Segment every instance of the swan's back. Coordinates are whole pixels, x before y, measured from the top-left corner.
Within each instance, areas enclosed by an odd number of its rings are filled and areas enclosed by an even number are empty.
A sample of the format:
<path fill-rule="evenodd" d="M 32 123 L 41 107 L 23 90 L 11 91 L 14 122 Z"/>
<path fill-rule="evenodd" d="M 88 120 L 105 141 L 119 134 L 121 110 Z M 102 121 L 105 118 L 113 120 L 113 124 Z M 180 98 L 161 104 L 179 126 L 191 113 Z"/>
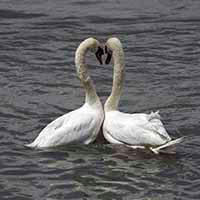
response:
<path fill-rule="evenodd" d="M 101 110 L 95 109 L 87 104 L 86 102 L 82 107 L 74 111 L 68 113 L 58 118 L 46 126 L 35 140 L 34 142 L 26 146 L 32 147 L 39 148 L 51 147 L 60 145 L 71 144 L 78 144 L 76 143 L 88 144 L 93 141 L 96 137 L 100 128 L 103 119 Z"/>
<path fill-rule="evenodd" d="M 108 134 L 115 139 L 120 142 L 128 145 L 149 146 L 158 146 L 164 144 L 169 141 L 171 140 L 162 123 L 159 118 L 159 114 L 157 113 L 146 114 L 142 113 L 134 114 L 123 113 L 118 111 L 111 111 L 106 113 L 103 129 L 104 129 L 104 137 Z"/>

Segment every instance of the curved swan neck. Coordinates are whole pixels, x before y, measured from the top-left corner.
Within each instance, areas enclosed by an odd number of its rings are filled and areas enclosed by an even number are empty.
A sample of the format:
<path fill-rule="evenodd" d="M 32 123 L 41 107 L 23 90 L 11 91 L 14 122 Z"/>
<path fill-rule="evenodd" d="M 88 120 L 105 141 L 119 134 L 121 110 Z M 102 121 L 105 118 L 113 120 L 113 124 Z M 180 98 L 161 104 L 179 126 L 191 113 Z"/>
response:
<path fill-rule="evenodd" d="M 88 73 L 88 67 L 85 62 L 85 58 L 88 51 L 88 50 L 92 50 L 94 47 L 96 42 L 98 42 L 95 39 L 91 38 L 85 40 L 81 43 L 76 51 L 75 58 L 75 62 L 77 74 L 81 82 L 82 83 L 86 93 L 85 102 L 91 105 L 99 101 L 99 97 L 97 95 L 96 90 L 92 81 Z"/>
<path fill-rule="evenodd" d="M 104 108 L 106 113 L 107 112 L 113 110 L 117 110 L 122 90 L 123 83 L 125 72 L 124 58 L 124 54 L 122 46 L 119 40 L 115 38 L 111 38 L 107 43 L 109 47 L 113 52 L 114 68 L 113 79 L 113 83 L 111 95 L 108 98 L 106 102 Z"/>

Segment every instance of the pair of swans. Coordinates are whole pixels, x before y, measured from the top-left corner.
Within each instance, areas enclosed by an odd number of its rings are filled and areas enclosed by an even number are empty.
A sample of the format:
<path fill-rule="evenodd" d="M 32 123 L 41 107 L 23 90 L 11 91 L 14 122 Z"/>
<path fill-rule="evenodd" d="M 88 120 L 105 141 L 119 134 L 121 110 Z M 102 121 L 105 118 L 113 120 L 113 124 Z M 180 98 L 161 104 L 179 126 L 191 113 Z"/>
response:
<path fill-rule="evenodd" d="M 133 148 L 148 148 L 156 154 L 163 152 L 172 153 L 174 145 L 182 141 L 182 138 L 172 140 L 166 131 L 160 119 L 160 116 L 158 112 L 149 114 L 145 114 L 141 113 L 137 114 L 129 114 L 118 111 L 118 106 L 121 94 L 125 71 L 124 58 L 124 52 L 120 41 L 116 38 L 109 38 L 105 45 L 105 49 L 103 49 L 101 44 L 95 38 L 88 38 L 80 44 L 76 51 L 75 58 L 75 62 L 77 74 L 85 90 L 86 97 L 84 105 L 78 109 L 68 113 L 56 119 L 45 127 L 34 141 L 33 143 L 27 145 L 28 147 L 39 148 L 52 147 L 60 145 L 73 144 L 89 144 L 95 140 L 103 123 L 103 133 L 106 140 L 111 143 L 124 144 Z M 85 60 L 86 55 L 88 51 L 94 52 L 98 60 L 102 65 L 102 56 L 104 52 L 108 55 L 104 63 L 109 64 L 112 57 L 114 62 L 114 68 L 113 85 L 111 94 L 108 98 L 104 106 L 104 110 L 93 83 L 88 73 L 88 69 Z"/>

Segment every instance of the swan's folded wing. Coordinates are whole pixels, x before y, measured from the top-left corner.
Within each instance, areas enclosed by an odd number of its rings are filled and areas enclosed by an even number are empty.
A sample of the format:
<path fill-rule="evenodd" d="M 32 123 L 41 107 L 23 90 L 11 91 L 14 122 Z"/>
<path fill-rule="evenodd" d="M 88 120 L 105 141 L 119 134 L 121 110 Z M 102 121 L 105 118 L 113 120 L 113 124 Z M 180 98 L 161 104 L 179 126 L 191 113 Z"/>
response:
<path fill-rule="evenodd" d="M 108 134 L 110 134 L 112 137 L 121 142 L 128 145 L 156 145 L 154 146 L 160 145 L 166 142 L 167 138 L 166 140 L 165 134 L 169 137 L 164 128 L 162 125 L 162 122 L 158 119 L 153 119 L 149 120 L 146 114 L 133 114 L 135 115 L 120 113 L 116 114 L 112 116 L 112 120 L 110 120 L 108 126 L 105 127 Z"/>
<path fill-rule="evenodd" d="M 97 121 L 93 112 L 84 112 L 84 110 L 78 109 L 77 109 L 58 118 L 45 127 L 39 135 L 32 144 L 28 145 L 31 147 L 47 147 L 61 145 L 73 143 L 84 143 L 93 132 L 95 130 Z"/>
<path fill-rule="evenodd" d="M 126 114 L 118 112 L 111 112 L 107 114 L 106 119 L 104 123 L 104 133 L 109 135 L 113 140 L 116 143 L 123 143 L 129 145 L 136 145 L 138 142 L 139 144 L 137 136 L 129 130 L 130 129 L 129 127 L 130 123 L 129 116 Z"/>
<path fill-rule="evenodd" d="M 164 127 L 164 126 L 161 120 L 160 119 L 160 114 L 159 116 L 158 112 L 153 113 L 153 111 L 151 114 L 147 115 L 148 122 L 140 125 L 142 126 L 146 129 L 155 133 L 156 134 L 157 134 L 162 138 L 164 139 L 162 140 L 170 141 L 171 139 L 166 130 Z"/>
<path fill-rule="evenodd" d="M 159 111 L 155 112 L 151 112 L 150 114 L 141 113 L 135 114 L 131 114 L 132 120 L 133 123 L 139 127 L 137 128 L 143 129 L 147 131 L 148 131 L 153 134 L 153 133 L 158 135 L 160 137 L 167 141 L 171 140 L 171 139 L 166 130 L 164 127 L 163 122 L 162 124 L 161 118 L 159 114 Z"/>

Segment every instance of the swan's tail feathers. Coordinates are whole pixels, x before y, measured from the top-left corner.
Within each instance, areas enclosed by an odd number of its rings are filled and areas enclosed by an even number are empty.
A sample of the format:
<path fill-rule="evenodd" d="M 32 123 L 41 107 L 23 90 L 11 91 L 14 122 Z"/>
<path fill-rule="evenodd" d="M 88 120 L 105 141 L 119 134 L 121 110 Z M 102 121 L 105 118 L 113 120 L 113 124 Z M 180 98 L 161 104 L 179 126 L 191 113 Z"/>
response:
<path fill-rule="evenodd" d="M 26 144 L 23 146 L 30 148 L 34 148 L 34 143 L 29 143 L 31 144 Z"/>
<path fill-rule="evenodd" d="M 151 147 L 150 149 L 153 153 L 157 154 L 161 153 L 170 154 L 175 154 L 176 152 L 176 144 L 181 143 L 183 141 L 184 137 L 183 137 L 176 139 L 168 142 L 163 145 L 160 146 L 155 148 Z"/>
<path fill-rule="evenodd" d="M 148 120 L 150 121 L 154 119 L 159 119 L 160 121 L 161 118 L 159 112 L 159 110 L 155 112 L 151 112 L 148 116 Z"/>

